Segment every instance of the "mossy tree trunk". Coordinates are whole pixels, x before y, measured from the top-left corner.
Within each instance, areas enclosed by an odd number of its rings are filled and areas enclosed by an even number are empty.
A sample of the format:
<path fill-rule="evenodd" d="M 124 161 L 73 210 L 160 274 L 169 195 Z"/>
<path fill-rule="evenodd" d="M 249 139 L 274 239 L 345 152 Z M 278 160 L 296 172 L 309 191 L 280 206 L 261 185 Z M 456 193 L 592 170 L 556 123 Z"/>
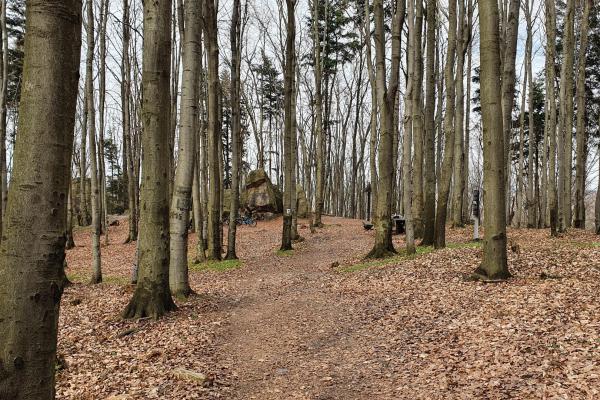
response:
<path fill-rule="evenodd" d="M 171 41 L 171 0 L 157 0 L 144 3 L 144 34 L 142 79 L 144 90 L 142 102 L 142 115 L 144 130 L 142 137 L 143 158 L 142 163 L 142 184 L 140 194 L 140 202 L 138 276 L 136 289 L 131 300 L 123 312 L 125 318 L 151 317 L 156 319 L 176 307 L 172 299 L 169 284 L 169 206 L 168 189 L 170 176 L 169 172 L 170 98 L 169 86 Z"/>
<path fill-rule="evenodd" d="M 22 91 L 20 101 L 19 120 L 13 162 L 12 185 L 19 190 L 9 191 L 4 229 L 4 237 L 0 249 L 0 352 L 0 398 L 15 400 L 52 400 L 55 396 L 55 366 L 57 342 L 58 315 L 64 280 L 65 234 L 79 72 L 81 44 L 81 21 L 82 3 L 78 0 L 54 1 L 29 0 L 27 4 L 27 14 Z"/>

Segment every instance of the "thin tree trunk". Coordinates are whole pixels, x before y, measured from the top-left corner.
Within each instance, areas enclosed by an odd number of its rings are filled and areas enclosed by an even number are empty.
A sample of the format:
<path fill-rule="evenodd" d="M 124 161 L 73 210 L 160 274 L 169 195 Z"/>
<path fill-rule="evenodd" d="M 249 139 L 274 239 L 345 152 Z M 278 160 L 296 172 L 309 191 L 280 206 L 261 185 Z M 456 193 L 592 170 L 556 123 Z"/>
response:
<path fill-rule="evenodd" d="M 443 162 L 442 162 L 440 182 L 438 186 L 438 196 L 437 209 L 435 223 L 435 237 L 434 244 L 435 248 L 441 248 L 445 247 L 445 229 L 450 187 L 452 178 L 452 169 L 454 154 L 454 139 L 455 133 L 454 120 L 455 96 L 455 81 L 454 68 L 456 48 L 456 31 L 457 27 L 456 8 L 456 0 L 450 0 L 448 13 L 449 17 L 448 44 L 446 64 L 445 68 L 446 94 L 446 111 L 444 121 L 445 141 Z"/>
<path fill-rule="evenodd" d="M 416 60 L 415 47 L 420 48 L 421 43 L 415 41 L 421 36 L 415 32 L 415 8 L 414 1 L 409 0 L 407 17 L 408 21 L 408 44 L 407 48 L 408 56 L 408 72 L 405 96 L 404 132 L 403 143 L 402 170 L 402 187 L 404 211 L 406 233 L 405 237 L 407 254 L 415 254 L 414 231 L 414 222 L 412 216 L 412 183 L 411 170 L 412 158 L 411 154 L 412 146 L 413 126 L 415 111 L 415 96 L 414 91 L 419 89 L 414 87 L 417 82 L 415 78 Z"/>
<path fill-rule="evenodd" d="M 169 87 L 171 39 L 171 0 L 157 0 L 144 3 L 143 85 L 144 89 L 142 112 L 144 131 L 142 138 L 143 153 L 142 186 L 140 193 L 140 221 L 138 275 L 137 286 L 132 298 L 123 313 L 124 318 L 140 318 L 148 316 L 157 319 L 165 313 L 176 308 L 171 296 L 169 285 L 169 215 L 168 181 L 170 177 L 164 171 L 169 171 L 170 99 Z"/>
<path fill-rule="evenodd" d="M 528 228 L 536 228 L 538 219 L 538 196 L 536 196 L 537 190 L 535 187 L 535 172 L 538 168 L 534 168 L 534 155 L 536 151 L 537 139 L 535 131 L 533 94 L 534 90 L 534 81 L 532 65 L 533 51 L 533 25 L 531 16 L 533 9 L 533 1 L 530 9 L 529 4 L 529 0 L 524 5 L 527 24 L 527 41 L 526 45 L 527 49 L 526 67 L 529 80 L 528 113 L 528 127 L 529 131 L 528 146 L 528 158 L 527 189 L 526 196 L 527 224 Z"/>
<path fill-rule="evenodd" d="M 521 99 L 519 123 L 519 147 L 517 177 L 516 208 L 516 218 L 513 222 L 513 225 L 517 227 L 521 227 L 524 221 L 524 210 L 523 197 L 524 187 L 523 183 L 524 167 L 524 147 L 525 137 L 524 133 L 525 129 L 525 110 L 527 87 L 527 83 L 529 78 L 527 68 L 525 71 L 521 95 Z M 525 56 L 526 59 L 528 57 L 527 50 Z"/>
<path fill-rule="evenodd" d="M 86 68 L 86 82 L 85 86 L 87 103 L 88 117 L 89 150 L 90 160 L 91 192 L 92 224 L 92 275 L 91 282 L 93 284 L 102 282 L 100 241 L 101 229 L 100 190 L 99 188 L 97 160 L 95 108 L 94 95 L 93 70 L 93 63 L 95 43 L 94 42 L 94 25 L 93 4 L 93 0 L 86 0 L 87 14 L 87 45 Z"/>
<path fill-rule="evenodd" d="M 394 175 L 394 140 L 393 136 L 394 130 L 393 125 L 398 86 L 401 43 L 400 38 L 406 5 L 404 0 L 397 0 L 392 18 L 392 54 L 390 70 L 390 81 L 388 86 L 386 82 L 385 37 L 384 31 L 383 0 L 375 0 L 373 4 L 375 25 L 375 32 L 374 36 L 376 55 L 376 72 L 377 102 L 380 113 L 380 126 L 379 171 L 377 194 L 375 226 L 375 242 L 373 248 L 367 256 L 371 258 L 379 258 L 388 256 L 396 253 L 393 244 L 391 234 L 391 206 L 393 197 Z"/>
<path fill-rule="evenodd" d="M 13 164 L 12 184 L 20 190 L 10 190 L 6 211 L 4 234 L 0 255 L 0 355 L 0 398 L 14 400 L 50 400 L 55 398 L 55 370 L 59 308 L 64 283 L 65 233 L 67 214 L 67 202 L 79 75 L 81 40 L 81 0 L 67 0 L 56 2 L 50 8 L 47 1 L 31 0 L 27 2 L 25 54 L 18 126 Z"/>
<path fill-rule="evenodd" d="M 556 19 L 555 4 L 554 0 L 545 0 L 546 14 L 546 35 L 547 39 L 546 64 L 546 90 L 548 98 L 549 108 L 549 116 L 547 132 L 549 137 L 549 143 L 548 200 L 550 215 L 550 224 L 551 236 L 557 236 L 558 232 L 558 198 L 556 176 L 557 143 L 556 120 L 555 80 L 555 58 L 556 52 L 555 48 L 556 38 Z"/>
<path fill-rule="evenodd" d="M 507 279 L 510 275 L 507 263 L 507 249 L 505 205 L 505 183 L 504 179 L 505 161 L 503 156 L 504 140 L 504 135 L 502 123 L 501 95 L 498 89 L 500 85 L 500 45 L 498 5 L 496 0 L 479 0 L 480 28 L 481 86 L 481 98 L 484 153 L 484 228 L 485 232 L 484 243 L 484 251 L 482 263 L 475 272 L 476 276 L 485 280 Z"/>
<path fill-rule="evenodd" d="M 281 250 L 292 250 L 292 218 L 293 220 L 292 205 L 296 189 L 293 185 L 293 178 L 295 167 L 293 160 L 294 143 L 293 142 L 293 119 L 292 115 L 296 110 L 292 108 L 295 82 L 294 81 L 295 72 L 294 68 L 296 27 L 295 22 L 295 0 L 286 0 L 287 12 L 287 24 L 284 79 L 284 111 L 285 115 L 284 128 L 284 154 L 285 160 L 284 167 L 283 220 L 283 226 Z"/>
<path fill-rule="evenodd" d="M 312 31 L 314 68 L 315 92 L 315 106 L 316 118 L 315 122 L 316 140 L 316 147 L 317 151 L 316 158 L 316 175 L 315 204 L 312 224 L 316 227 L 322 227 L 322 216 L 324 205 L 325 171 L 325 143 L 323 121 L 323 106 L 322 83 L 323 70 L 322 66 L 321 55 L 322 50 L 320 42 L 319 23 L 320 19 L 319 14 L 319 1 L 313 0 L 312 13 Z"/>
<path fill-rule="evenodd" d="M 102 0 L 100 6 L 101 11 L 100 20 L 100 31 L 99 36 L 100 40 L 99 47 L 99 62 L 100 66 L 99 75 L 99 126 L 98 157 L 99 203 L 101 222 L 101 231 L 105 236 L 105 244 L 109 245 L 108 218 L 106 187 L 106 174 L 104 150 L 105 124 L 105 109 L 106 87 L 106 40 L 107 24 L 109 8 L 109 0 Z"/>
<path fill-rule="evenodd" d="M 414 149 L 414 160 L 413 181 L 414 185 L 412 211 L 414 234 L 416 238 L 423 238 L 423 211 L 424 191 L 423 187 L 424 137 L 423 82 L 422 32 L 423 28 L 423 0 L 416 1 L 415 16 L 414 58 L 413 95 L 413 103 L 411 107 Z"/>
<path fill-rule="evenodd" d="M 184 25 L 182 52 L 183 73 L 182 80 L 182 92 L 180 106 L 181 123 L 178 141 L 178 161 L 175 173 L 175 178 L 170 209 L 170 254 L 169 281 L 171 293 L 175 296 L 184 298 L 190 295 L 192 291 L 189 283 L 188 268 L 188 228 L 190 216 L 192 190 L 196 149 L 195 138 L 198 127 L 198 114 L 199 88 L 198 83 L 201 66 L 201 48 L 200 0 L 186 0 L 184 7 L 184 20 L 179 23 Z"/>
<path fill-rule="evenodd" d="M 241 108 L 240 85 L 240 75 L 242 36 L 241 17 L 241 9 L 240 0 L 234 0 L 230 34 L 231 58 L 231 75 L 230 90 L 231 112 L 232 172 L 231 187 L 230 210 L 228 232 L 227 259 L 237 259 L 236 248 L 236 233 L 237 225 L 236 221 L 240 202 L 239 196 L 240 180 L 240 167 L 242 155 L 242 151 L 243 139 L 241 131 Z"/>
<path fill-rule="evenodd" d="M 208 67 L 208 94 L 207 98 L 208 110 L 208 124 L 207 129 L 208 147 L 209 185 L 208 196 L 208 259 L 220 260 L 222 247 L 221 236 L 221 191 L 222 177 L 220 163 L 221 156 L 219 145 L 221 138 L 219 123 L 219 53 L 217 39 L 217 12 L 214 0 L 208 0 L 203 2 L 203 25 Z"/>
<path fill-rule="evenodd" d="M 2 65 L 0 91 L 0 231 L 1 234 L 4 219 L 5 208 L 6 208 L 8 184 L 6 143 L 7 123 L 7 90 L 9 78 L 8 61 L 9 56 L 8 51 L 7 9 L 7 0 L 2 0 L 0 15 L 0 20 L 2 40 L 2 46 L 1 59 Z M 3 236 L 0 234 L 0 242 Z"/>
<path fill-rule="evenodd" d="M 512 114 L 514 102 L 515 84 L 515 67 L 517 47 L 518 30 L 518 26 L 520 6 L 520 0 L 511 0 L 508 9 L 508 14 L 503 25 L 502 44 L 504 44 L 501 54 L 502 76 L 501 82 L 502 98 L 502 111 L 504 135 L 504 155 L 505 171 L 504 175 L 505 179 L 505 206 L 507 219 L 510 215 L 511 187 L 510 178 L 511 180 L 511 149 L 510 145 L 512 136 Z"/>
<path fill-rule="evenodd" d="M 573 119 L 573 83 L 574 49 L 575 40 L 574 33 L 574 24 L 575 0 L 567 0 L 567 5 L 565 19 L 565 26 L 563 34 L 563 60 L 561 68 L 560 87 L 560 102 L 558 142 L 559 160 L 558 191 L 558 226 L 559 232 L 563 232 L 571 226 L 571 187 L 572 165 L 572 141 Z"/>
<path fill-rule="evenodd" d="M 427 25 L 426 52 L 425 122 L 425 137 L 424 182 L 423 237 L 421 245 L 428 246 L 433 245 L 434 239 L 435 219 L 436 186 L 435 129 L 435 64 L 436 42 L 436 26 L 437 0 L 427 0 L 427 10 L 426 21 Z"/>
<path fill-rule="evenodd" d="M 123 14 L 122 29 L 123 27 L 121 77 L 122 75 L 121 91 L 123 123 L 124 152 L 127 152 L 126 161 L 128 201 L 129 214 L 128 218 L 129 226 L 129 234 L 126 243 L 137 240 L 138 233 L 137 224 L 137 204 L 136 197 L 137 175 L 134 169 L 135 157 L 134 144 L 132 139 L 133 133 L 131 127 L 131 114 L 130 110 L 131 92 L 129 48 L 130 44 L 130 34 L 129 1 L 123 0 Z"/>
<path fill-rule="evenodd" d="M 575 190 L 575 213 L 574 224 L 575 228 L 585 229 L 586 214 L 585 211 L 585 192 L 587 149 L 587 136 L 585 128 L 585 108 L 586 97 L 585 88 L 586 66 L 586 58 L 588 43 L 590 9 L 593 7 L 592 0 L 585 0 L 580 31 L 581 31 L 580 46 L 578 50 L 579 56 L 577 66 L 577 94 L 576 99 L 577 103 L 576 136 L 576 167 Z"/>

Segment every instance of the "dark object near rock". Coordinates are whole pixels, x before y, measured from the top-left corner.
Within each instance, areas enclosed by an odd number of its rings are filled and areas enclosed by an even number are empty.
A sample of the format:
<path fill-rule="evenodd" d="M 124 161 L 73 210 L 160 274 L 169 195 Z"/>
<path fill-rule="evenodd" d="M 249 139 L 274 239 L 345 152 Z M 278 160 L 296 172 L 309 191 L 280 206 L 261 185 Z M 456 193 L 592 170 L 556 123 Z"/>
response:
<path fill-rule="evenodd" d="M 273 185 L 265 171 L 261 169 L 257 169 L 250 172 L 246 180 L 246 185 L 241 197 L 240 202 L 243 207 L 255 212 L 277 214 L 281 213 L 283 208 L 282 201 L 282 195 L 279 189 Z"/>
<path fill-rule="evenodd" d="M 367 221 L 363 221 L 363 225 L 364 229 L 368 231 L 372 229 L 374 225 L 373 224 L 373 223 Z"/>
<path fill-rule="evenodd" d="M 549 274 L 545 272 L 542 272 L 540 275 L 540 279 L 544 280 L 551 279 L 562 279 L 562 276 Z"/>
<path fill-rule="evenodd" d="M 110 222 L 109 225 L 110 226 L 119 226 L 120 224 L 119 220 L 114 220 Z"/>
<path fill-rule="evenodd" d="M 330 267 L 333 269 L 339 267 L 340 263 L 337 261 L 336 261 L 332 263 Z"/>
<path fill-rule="evenodd" d="M 405 219 L 403 216 L 399 215 L 393 215 L 392 218 L 392 222 L 394 230 L 395 228 L 395 233 L 398 235 L 406 233 L 405 232 Z"/>

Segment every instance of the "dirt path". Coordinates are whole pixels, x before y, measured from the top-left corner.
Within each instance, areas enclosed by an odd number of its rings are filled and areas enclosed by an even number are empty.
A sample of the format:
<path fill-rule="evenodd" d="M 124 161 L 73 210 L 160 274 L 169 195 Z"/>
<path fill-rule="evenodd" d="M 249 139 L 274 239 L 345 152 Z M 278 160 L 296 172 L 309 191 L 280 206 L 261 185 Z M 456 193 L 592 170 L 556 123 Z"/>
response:
<path fill-rule="evenodd" d="M 65 363 L 57 378 L 57 399 L 148 400 L 246 399 L 284 400 L 293 399 L 314 400 L 479 399 L 600 398 L 600 240 L 593 233 L 571 230 L 562 238 L 550 238 L 546 230 L 509 230 L 509 239 L 521 250 L 509 252 L 509 264 L 514 277 L 506 283 L 490 285 L 463 280 L 481 261 L 481 245 L 470 242 L 470 229 L 447 229 L 447 249 L 420 248 L 418 257 L 389 260 L 360 269 L 355 266 L 373 244 L 373 233 L 363 231 L 360 221 L 325 217 L 326 227 L 311 235 L 304 221 L 299 230 L 306 240 L 295 245 L 293 254 L 278 254 L 282 220 L 259 223 L 258 227 L 240 227 L 238 246 L 242 267 L 220 271 L 192 268 L 190 276 L 192 287 L 199 295 L 178 303 L 179 309 L 158 320 L 122 320 L 119 316 L 135 288 L 128 284 L 136 244 L 121 244 L 128 232 L 124 223 L 111 232 L 111 245 L 102 249 L 105 283 L 90 286 L 91 247 L 89 230 L 76 231 L 77 248 L 69 251 L 67 275 L 76 283 L 65 291 L 61 306 L 58 352 Z M 177 370 L 182 368 L 212 377 L 206 382 L 178 377 Z M 333 262 L 353 266 L 354 273 L 331 267 Z M 402 238 L 394 237 L 397 249 L 403 248 Z"/>
<path fill-rule="evenodd" d="M 335 221 L 330 219 L 323 231 L 309 236 L 305 233 L 307 240 L 296 245 L 293 254 L 264 256 L 249 260 L 245 269 L 244 294 L 231 315 L 229 324 L 222 337 L 220 352 L 229 355 L 237 380 L 236 397 L 240 399 L 329 399 L 354 398 L 352 369 L 348 369 L 342 354 L 349 352 L 359 353 L 360 343 L 352 337 L 353 323 L 352 308 L 345 307 L 332 285 L 338 274 L 331 267 L 332 263 L 339 262 L 361 250 L 361 238 L 355 234 L 361 227 L 359 221 Z M 276 249 L 276 243 L 261 244 Z"/>

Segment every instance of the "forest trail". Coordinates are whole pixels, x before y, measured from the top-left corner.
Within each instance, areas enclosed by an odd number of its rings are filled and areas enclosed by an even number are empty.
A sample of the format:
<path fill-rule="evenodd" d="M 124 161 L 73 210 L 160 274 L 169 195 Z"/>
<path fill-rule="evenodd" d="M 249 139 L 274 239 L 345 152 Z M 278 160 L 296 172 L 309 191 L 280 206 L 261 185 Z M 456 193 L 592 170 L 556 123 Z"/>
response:
<path fill-rule="evenodd" d="M 200 399 L 331 400 L 600 398 L 600 242 L 594 233 L 572 230 L 560 238 L 550 238 L 547 230 L 509 230 L 509 238 L 520 250 L 509 252 L 509 263 L 514 279 L 494 285 L 465 281 L 464 276 L 474 270 L 481 260 L 481 244 L 471 242 L 471 229 L 447 229 L 447 249 L 435 251 L 420 246 L 418 255 L 368 263 L 361 260 L 373 244 L 373 232 L 365 232 L 359 220 L 326 217 L 325 227 L 310 234 L 306 221 L 300 221 L 299 231 L 306 241 L 295 244 L 293 254 L 280 254 L 281 219 L 240 227 L 237 252 L 242 264 L 235 268 L 211 268 L 191 265 L 190 282 L 197 295 L 178 302 L 178 309 L 158 320 L 122 320 L 119 316 L 133 292 L 133 286 L 128 284 L 136 243 L 121 244 L 127 234 L 126 223 L 111 228 L 111 245 L 102 247 L 104 283 L 91 286 L 90 231 L 82 229 L 75 232 L 76 249 L 69 250 L 67 276 L 76 283 L 66 289 L 61 305 L 58 353 L 64 364 L 57 376 L 57 398 L 63 400 L 185 400 Z M 178 375 L 180 368 L 206 375 L 210 379 L 196 382 Z M 397 250 L 403 249 L 403 236 L 393 236 Z M 196 237 L 190 236 L 190 259 L 194 256 Z"/>
<path fill-rule="evenodd" d="M 328 218 L 326 227 L 313 235 L 301 230 L 306 240 L 297 244 L 292 254 L 265 254 L 249 260 L 245 275 L 240 287 L 244 294 L 231 316 L 229 325 L 222 339 L 223 345 L 218 351 L 231 357 L 239 383 L 236 395 L 240 399 L 328 399 L 355 398 L 360 391 L 357 373 L 361 368 L 346 354 L 359 354 L 362 344 L 353 334 L 357 331 L 359 322 L 353 308 L 345 307 L 338 293 L 332 289 L 332 283 L 339 274 L 332 265 L 355 253 L 360 246 L 362 225 L 359 221 L 334 221 Z M 268 249 L 277 248 L 277 243 L 268 242 Z"/>

